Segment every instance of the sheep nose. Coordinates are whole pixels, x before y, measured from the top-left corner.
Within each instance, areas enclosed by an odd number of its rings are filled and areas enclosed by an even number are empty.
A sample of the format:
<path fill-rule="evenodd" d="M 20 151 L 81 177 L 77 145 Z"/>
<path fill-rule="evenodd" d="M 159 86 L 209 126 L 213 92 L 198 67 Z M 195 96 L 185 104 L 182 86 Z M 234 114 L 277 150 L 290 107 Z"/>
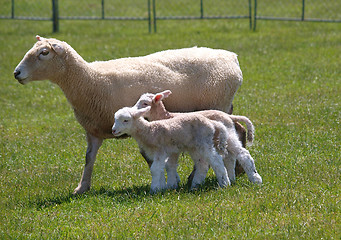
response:
<path fill-rule="evenodd" d="M 113 129 L 112 132 L 113 136 L 114 134 L 115 136 L 116 130 Z"/>
<path fill-rule="evenodd" d="M 15 70 L 14 72 L 14 76 L 16 79 L 19 74 L 20 76 L 21 71 L 17 70 Z"/>

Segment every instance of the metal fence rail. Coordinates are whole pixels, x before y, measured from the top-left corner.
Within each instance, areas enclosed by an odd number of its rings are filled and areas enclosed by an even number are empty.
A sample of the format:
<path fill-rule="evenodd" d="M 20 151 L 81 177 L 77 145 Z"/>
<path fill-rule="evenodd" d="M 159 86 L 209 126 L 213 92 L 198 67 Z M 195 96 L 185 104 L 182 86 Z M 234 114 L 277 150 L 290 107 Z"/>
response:
<path fill-rule="evenodd" d="M 45 20 L 53 22 L 53 32 L 59 32 L 59 20 L 143 20 L 148 22 L 148 27 L 150 33 L 152 28 L 151 7 L 151 0 L 123 0 L 125 1 L 117 0 L 85 0 L 80 3 L 79 1 L 61 0 L 41 1 L 20 0 L 9 0 L 4 4 L 2 4 L 2 8 L 0 10 L 0 19 L 32 20 Z"/>
<path fill-rule="evenodd" d="M 253 29 L 256 30 L 257 20 L 267 20 L 290 21 L 296 21 L 319 22 L 341 22 L 341 0 L 300 0 L 302 1 L 294 0 L 278 0 L 274 1 L 270 0 L 254 0 L 254 12 Z"/>
<path fill-rule="evenodd" d="M 161 20 L 229 19 L 249 19 L 249 27 L 255 30 L 258 20 L 302 21 L 327 22 L 341 22 L 341 0 L 253 0 L 184 0 L 84 0 L 80 1 L 64 0 L 53 0 L 49 1 L 43 0 L 0 0 L 0 19 L 34 20 L 41 21 L 52 21 L 53 31 L 55 32 L 59 31 L 59 20 L 138 20 L 147 21 L 149 32 L 151 32 L 154 25 L 154 32 L 157 32 L 157 22 Z"/>
<path fill-rule="evenodd" d="M 251 30 L 252 27 L 252 9 L 251 0 L 237 1 L 233 0 L 166 0 L 156 1 L 158 0 L 153 0 L 153 12 L 154 32 L 158 31 L 157 30 L 157 20 L 185 20 L 208 19 L 249 19 L 249 24 Z"/>
<path fill-rule="evenodd" d="M 1 8 L 0 9 L 0 19 L 7 19 L 30 20 L 39 20 L 37 21 L 43 20 L 47 20 L 51 21 L 52 19 L 52 14 L 51 16 L 52 10 L 52 2 L 50 1 L 41 2 L 38 4 L 33 4 L 28 1 L 22 1 L 8 0 L 6 1 L 2 0 L 0 3 Z"/>

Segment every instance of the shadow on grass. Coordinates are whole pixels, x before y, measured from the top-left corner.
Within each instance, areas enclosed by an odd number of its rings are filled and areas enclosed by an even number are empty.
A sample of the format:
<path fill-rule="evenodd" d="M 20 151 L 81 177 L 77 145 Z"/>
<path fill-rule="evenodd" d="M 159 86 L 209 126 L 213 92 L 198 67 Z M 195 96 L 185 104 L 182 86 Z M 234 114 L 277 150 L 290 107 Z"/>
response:
<path fill-rule="evenodd" d="M 169 193 L 178 195 L 181 194 L 199 194 L 205 192 L 213 191 L 219 188 L 217 181 L 215 177 L 207 177 L 204 184 L 197 189 L 191 191 L 187 183 L 180 184 L 176 190 L 167 190 L 154 194 L 150 194 L 150 186 L 149 184 L 119 189 L 115 190 L 110 186 L 103 186 L 98 189 L 94 188 L 87 192 L 83 194 L 79 195 L 74 195 L 70 192 L 64 195 L 41 199 L 37 199 L 29 204 L 35 206 L 39 210 L 73 202 L 83 200 L 89 197 L 105 197 L 110 198 L 114 201 L 118 203 L 134 202 L 139 201 L 143 201 L 147 198 L 158 198 L 164 196 Z"/>
<path fill-rule="evenodd" d="M 98 189 L 94 188 L 83 194 L 78 194 L 74 195 L 72 192 L 66 193 L 61 194 L 63 195 L 58 196 L 42 198 L 42 197 L 29 202 L 30 204 L 40 210 L 53 207 L 64 204 L 68 204 L 74 201 L 81 201 L 87 199 L 85 198 L 100 196 L 111 198 L 115 201 L 123 202 L 127 201 L 131 201 L 133 199 L 140 199 L 148 195 L 153 196 L 149 192 L 150 185 L 146 185 L 142 186 L 137 186 L 115 190 L 108 186 L 103 186 Z"/>

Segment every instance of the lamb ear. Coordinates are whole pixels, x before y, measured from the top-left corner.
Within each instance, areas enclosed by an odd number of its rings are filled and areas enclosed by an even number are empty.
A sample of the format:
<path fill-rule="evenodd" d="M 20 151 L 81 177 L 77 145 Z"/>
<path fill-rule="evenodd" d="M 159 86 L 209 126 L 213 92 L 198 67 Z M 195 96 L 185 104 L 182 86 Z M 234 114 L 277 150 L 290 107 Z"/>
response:
<path fill-rule="evenodd" d="M 162 101 L 163 97 L 164 96 L 160 93 L 156 94 L 153 98 L 153 102 L 156 103 L 160 101 Z"/>
<path fill-rule="evenodd" d="M 61 44 L 53 43 L 55 44 L 51 44 L 51 45 L 53 49 L 58 55 L 62 55 L 65 51 L 63 46 Z"/>
<path fill-rule="evenodd" d="M 38 41 L 42 41 L 44 38 L 38 35 L 36 35 L 37 42 Z"/>
<path fill-rule="evenodd" d="M 172 94 L 173 93 L 169 90 L 166 90 L 161 93 L 163 96 L 163 98 L 167 98 L 168 96 Z"/>
<path fill-rule="evenodd" d="M 173 93 L 169 90 L 166 90 L 160 93 L 158 93 L 154 96 L 153 101 L 155 103 L 159 102 L 157 101 L 161 101 L 165 98 L 166 98 L 171 94 Z"/>
<path fill-rule="evenodd" d="M 151 107 L 152 106 L 150 106 L 136 110 L 132 113 L 133 116 L 137 118 L 144 116 L 146 113 L 150 111 Z"/>

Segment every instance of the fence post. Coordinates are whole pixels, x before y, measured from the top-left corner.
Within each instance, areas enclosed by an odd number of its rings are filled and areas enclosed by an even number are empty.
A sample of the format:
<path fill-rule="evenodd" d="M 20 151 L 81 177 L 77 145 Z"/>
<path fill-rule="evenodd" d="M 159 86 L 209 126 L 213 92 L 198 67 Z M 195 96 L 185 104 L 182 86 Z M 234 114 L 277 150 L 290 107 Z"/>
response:
<path fill-rule="evenodd" d="M 253 28 L 254 32 L 256 30 L 256 26 L 257 12 L 257 0 L 254 0 L 254 15 Z"/>
<path fill-rule="evenodd" d="M 106 18 L 105 17 L 105 5 L 104 0 L 102 0 L 101 5 L 101 9 L 102 7 L 101 11 L 102 15 L 102 19 Z"/>
<path fill-rule="evenodd" d="M 252 7 L 251 0 L 249 0 L 249 21 L 250 31 L 252 28 Z"/>
<path fill-rule="evenodd" d="M 302 13 L 301 20 L 304 21 L 305 17 L 305 0 L 302 0 Z"/>
<path fill-rule="evenodd" d="M 154 33 L 158 32 L 157 31 L 157 25 L 156 20 L 157 22 L 156 15 L 156 6 L 155 1 L 157 0 L 153 0 L 153 17 L 154 29 Z"/>
<path fill-rule="evenodd" d="M 204 16 L 204 9 L 203 4 L 203 0 L 201 0 L 200 3 L 201 17 L 202 20 Z"/>
<path fill-rule="evenodd" d="M 11 13 L 11 18 L 14 19 L 14 7 L 15 9 L 14 4 L 14 0 L 12 0 Z"/>
<path fill-rule="evenodd" d="M 147 1 L 148 7 L 148 25 L 149 33 L 151 33 L 151 23 L 152 25 L 151 16 L 151 5 L 150 0 Z"/>
<path fill-rule="evenodd" d="M 52 15 L 53 27 L 53 32 L 58 32 L 59 30 L 59 13 L 58 0 L 52 0 L 52 11 L 53 17 Z"/>

